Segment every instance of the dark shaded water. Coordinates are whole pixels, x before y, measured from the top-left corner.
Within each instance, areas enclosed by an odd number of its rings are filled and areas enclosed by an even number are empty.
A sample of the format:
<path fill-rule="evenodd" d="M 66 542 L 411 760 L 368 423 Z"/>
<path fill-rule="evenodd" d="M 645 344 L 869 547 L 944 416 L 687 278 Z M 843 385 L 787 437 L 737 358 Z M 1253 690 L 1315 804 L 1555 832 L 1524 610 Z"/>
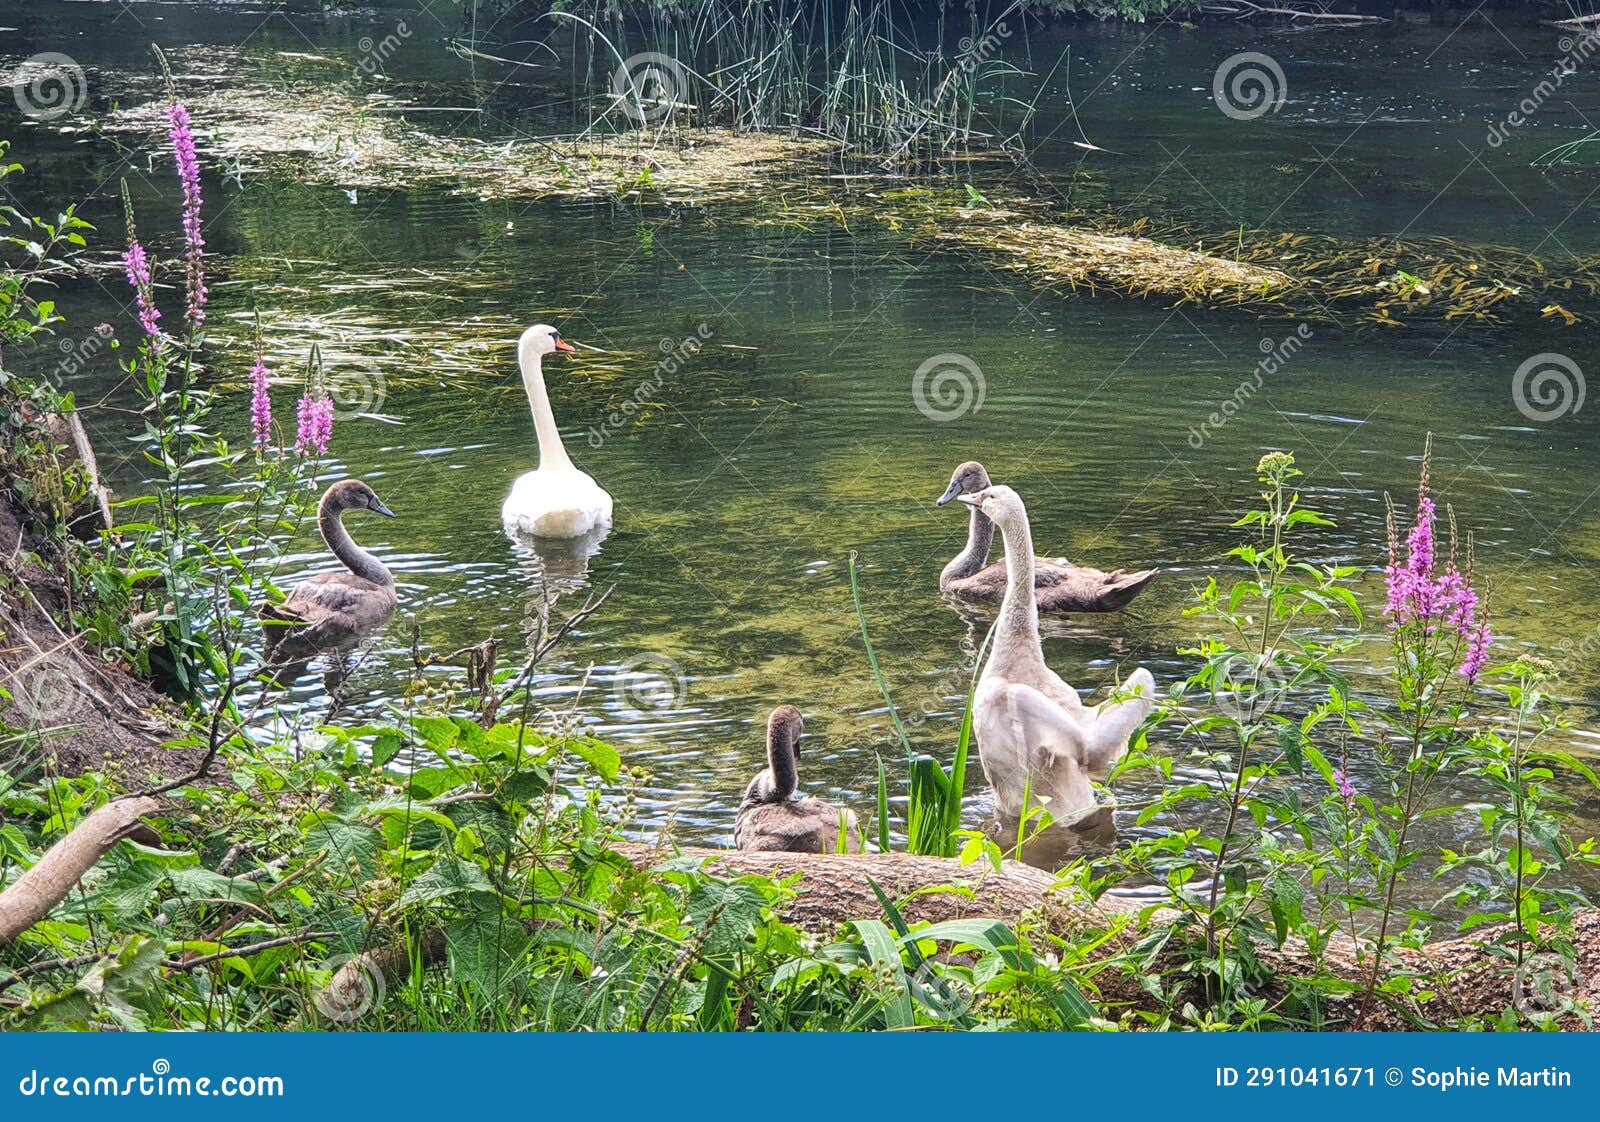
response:
<path fill-rule="evenodd" d="M 977 457 L 1027 497 L 1040 548 L 1106 567 L 1160 565 L 1165 575 L 1123 615 L 1082 619 L 1046 643 L 1051 663 L 1085 692 L 1142 663 L 1165 686 L 1192 669 L 1173 652 L 1197 634 L 1181 612 L 1239 536 L 1228 524 L 1253 498 L 1253 468 L 1263 449 L 1292 448 L 1305 471 L 1304 500 L 1339 523 L 1305 543 L 1307 558 L 1369 566 L 1362 599 L 1378 610 L 1385 493 L 1410 493 L 1425 432 L 1436 434 L 1435 484 L 1476 538 L 1503 652 L 1525 644 L 1557 657 L 1578 726 L 1564 737 L 1593 754 L 1600 458 L 1593 409 L 1535 424 L 1513 402 L 1511 375 L 1528 356 L 1555 350 L 1591 362 L 1593 329 L 1418 328 L 1394 334 L 1320 327 L 1238 416 L 1202 435 L 1197 428 L 1294 326 L 1119 300 L 1042 296 L 982 267 L 839 231 L 756 229 L 723 210 L 544 201 L 485 203 L 432 192 L 321 189 L 276 179 L 210 177 L 210 243 L 221 264 L 213 333 L 246 336 L 258 314 L 276 367 L 292 371 L 316 341 L 331 373 L 382 388 L 382 420 L 341 420 L 335 438 L 338 469 L 369 479 L 400 518 L 351 528 L 400 573 L 402 612 L 362 657 L 348 684 L 350 709 L 380 711 L 407 678 L 410 619 L 437 650 L 501 635 L 513 660 L 541 600 L 537 561 L 503 537 L 497 510 L 513 478 L 535 464 L 532 430 L 510 347 L 521 326 L 541 320 L 614 353 L 549 367 L 556 408 L 576 460 L 616 496 L 617 526 L 583 580 L 562 582 L 558 616 L 591 588 L 617 587 L 609 603 L 545 666 L 540 687 L 550 705 L 577 710 L 653 775 L 641 799 L 643 828 L 720 843 L 747 778 L 761 766 L 760 727 L 773 704 L 795 702 L 808 716 L 807 790 L 869 810 L 878 757 L 897 758 L 851 610 L 847 561 L 854 550 L 877 653 L 922 746 L 944 757 L 953 743 L 975 630 L 937 597 L 936 573 L 965 537 L 961 515 L 931 506 L 956 462 Z M 1579 134 L 1598 108 L 1600 79 L 1581 69 L 1527 127 L 1493 149 L 1484 138 L 1561 54 L 1555 31 L 1491 26 L 1479 17 L 1466 25 L 1298 35 L 1232 25 L 1194 30 L 1082 26 L 1032 39 L 1035 59 L 1072 44 L 1073 123 L 1061 75 L 1043 102 L 1040 164 L 1064 194 L 1209 229 L 1260 226 L 1338 235 L 1435 234 L 1517 245 L 1542 255 L 1599 250 L 1591 170 L 1533 171 L 1532 155 Z M 271 7 L 0 3 L 0 55 L 67 52 L 87 67 L 95 106 L 117 99 L 126 73 L 148 71 L 146 44 L 238 43 L 267 73 L 294 72 L 299 54 L 355 59 L 363 38 L 389 33 L 395 14 L 285 15 Z M 439 104 L 493 107 L 477 130 L 535 118 L 556 93 L 446 55 L 440 26 L 424 11 L 386 71 Z M 30 166 L 25 202 L 87 196 L 105 245 L 118 241 L 113 148 L 106 138 L 13 120 L 14 156 Z M 1279 113 L 1231 120 L 1211 100 L 1212 77 L 1222 59 L 1248 49 L 1280 61 L 1289 91 Z M 946 423 L 922 415 L 910 391 L 919 364 L 947 352 L 968 356 L 983 372 L 982 407 Z M 654 408 L 592 442 L 586 438 L 671 346 L 706 326 L 712 341 L 650 396 Z M 130 326 L 119 277 L 62 298 L 76 322 Z M 125 416 L 92 415 L 109 471 L 132 490 Z M 150 236 L 175 208 L 164 171 L 129 179 Z M 75 385 L 81 401 L 120 393 L 109 357 Z M 285 713 L 326 709 L 320 677 L 297 682 Z M 303 538 L 282 583 L 326 565 L 315 540 Z M 1080 160 L 1078 124 L 1091 141 L 1115 152 Z M 1152 793 L 1133 782 L 1118 793 L 1134 806 Z M 1581 821 L 1600 821 L 1594 796 L 1581 796 Z M 972 822 L 984 816 L 974 771 Z"/>

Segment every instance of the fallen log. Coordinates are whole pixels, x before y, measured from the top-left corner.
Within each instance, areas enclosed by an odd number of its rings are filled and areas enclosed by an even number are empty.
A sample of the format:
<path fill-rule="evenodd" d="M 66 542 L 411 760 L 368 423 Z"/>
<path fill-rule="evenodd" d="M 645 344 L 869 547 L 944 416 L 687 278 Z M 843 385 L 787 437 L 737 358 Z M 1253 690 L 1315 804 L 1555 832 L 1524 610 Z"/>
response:
<path fill-rule="evenodd" d="M 58 905 L 86 873 L 119 841 L 143 829 L 140 817 L 157 811 L 159 804 L 154 798 L 139 796 L 115 800 L 93 811 L 64 837 L 49 848 L 36 864 L 0 894 L 0 946 L 8 946 Z"/>
<path fill-rule="evenodd" d="M 613 850 L 640 870 L 685 857 L 701 859 L 707 871 L 722 877 L 756 875 L 794 881 L 794 894 L 779 907 L 780 919 L 825 937 L 849 920 L 882 916 L 874 882 L 912 924 L 982 916 L 1013 924 L 1030 916 L 1058 935 L 1123 927 L 1122 934 L 1102 944 L 1109 955 L 1128 950 L 1152 928 L 1173 922 L 1179 914 L 1143 900 L 1108 895 L 1088 902 L 1044 871 L 1008 859 L 998 870 L 985 861 L 964 865 L 953 859 L 896 854 L 822 855 L 747 852 L 702 848 L 667 849 L 639 843 L 619 843 Z M 1568 972 L 1549 959 L 1515 968 L 1488 950 L 1505 928 L 1481 928 L 1472 935 L 1399 951 L 1387 978 L 1406 971 L 1427 980 L 1419 1000 L 1387 996 L 1363 1023 L 1372 1030 L 1402 1030 L 1459 1018 L 1491 1018 L 1511 1005 L 1523 1012 L 1558 1012 L 1560 998 L 1591 1007 L 1600 1001 L 1600 910 L 1584 909 L 1575 918 L 1576 969 Z M 443 931 L 431 929 L 404 941 L 376 948 L 344 962 L 314 1000 L 324 1015 L 341 1021 L 345 1010 L 368 1008 L 390 986 L 446 960 L 447 944 Z M 1352 939 L 1340 938 L 1319 958 L 1294 939 L 1281 949 L 1260 949 L 1257 956 L 1276 978 L 1261 987 L 1268 999 L 1282 997 L 1293 979 L 1334 977 L 1348 983 L 1349 997 L 1328 1000 L 1324 1030 L 1349 1027 L 1371 959 Z M 1140 1011 L 1165 1012 L 1133 971 L 1090 968 L 1098 1005 L 1109 1019 Z M 1179 962 L 1175 951 L 1166 951 L 1137 973 L 1157 974 Z M 1576 1014 L 1560 1018 L 1564 1028 L 1588 1027 Z M 538 922 L 525 919 L 525 928 L 535 930 Z"/>
<path fill-rule="evenodd" d="M 883 914 L 871 882 L 901 904 L 908 922 L 935 921 L 981 915 L 1012 924 L 1030 916 L 1058 935 L 1123 926 L 1122 933 L 1105 945 L 1108 954 L 1128 949 L 1151 930 L 1176 921 L 1178 912 L 1161 908 L 1134 924 L 1133 914 L 1151 907 L 1151 900 L 1105 895 L 1090 903 L 1041 869 L 1006 860 L 998 871 L 984 861 L 962 866 L 957 860 L 900 854 L 814 855 L 685 848 L 670 851 L 641 844 L 619 844 L 614 848 L 639 868 L 647 868 L 677 857 L 702 857 L 708 870 L 720 876 L 763 875 L 784 879 L 799 875 L 794 896 L 779 908 L 781 919 L 805 930 L 831 936 L 844 921 Z M 1389 996 L 1372 1010 L 1362 1027 L 1375 1030 L 1404 1030 L 1458 1018 L 1491 1018 L 1512 1005 L 1524 1013 L 1558 1013 L 1563 999 L 1590 1007 L 1600 1006 L 1600 909 L 1583 909 L 1574 918 L 1575 967 L 1570 970 L 1550 956 L 1538 956 L 1519 967 L 1491 950 L 1507 929 L 1505 925 L 1485 926 L 1465 936 L 1394 951 L 1397 961 L 1384 978 L 1410 973 L 1425 979 L 1420 1000 Z M 1370 946 L 1339 935 L 1319 958 L 1293 938 L 1281 949 L 1261 948 L 1256 954 L 1277 979 L 1262 987 L 1268 998 L 1284 996 L 1292 980 L 1331 977 L 1349 984 L 1351 998 L 1330 1000 L 1327 1028 L 1345 1028 L 1355 1019 L 1361 991 L 1371 968 Z M 1121 1011 L 1162 1011 L 1133 972 L 1110 968 L 1093 975 L 1101 1007 L 1113 1020 Z M 1139 972 L 1156 974 L 1179 964 L 1177 953 L 1166 951 Z M 1578 1015 L 1560 1017 L 1563 1028 L 1588 1028 Z"/>

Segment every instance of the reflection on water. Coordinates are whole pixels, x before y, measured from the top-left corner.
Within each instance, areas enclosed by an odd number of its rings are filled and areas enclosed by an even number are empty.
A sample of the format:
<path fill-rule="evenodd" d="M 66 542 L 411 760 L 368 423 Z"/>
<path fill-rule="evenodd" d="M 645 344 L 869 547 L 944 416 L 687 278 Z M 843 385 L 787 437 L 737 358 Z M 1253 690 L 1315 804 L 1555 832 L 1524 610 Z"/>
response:
<path fill-rule="evenodd" d="M 1005 855 L 1047 870 L 1057 870 L 1081 859 L 1090 859 L 1108 853 L 1115 847 L 1117 835 L 1114 813 L 1110 807 L 1094 807 L 1072 816 L 1070 821 L 1054 822 L 1041 826 L 1037 819 L 1031 819 L 1025 828 L 1020 820 L 996 818 L 988 824 L 987 833 Z"/>
<path fill-rule="evenodd" d="M 807 718 L 806 792 L 870 815 L 878 763 L 901 760 L 852 609 L 848 559 L 856 554 L 866 625 L 918 749 L 948 759 L 987 618 L 956 611 L 938 597 L 937 572 L 964 544 L 966 521 L 932 505 L 957 462 L 976 458 L 1025 496 L 1041 546 L 1098 568 L 1161 566 L 1163 575 L 1125 611 L 1047 627 L 1046 659 L 1091 702 L 1135 665 L 1148 666 L 1163 689 L 1193 669 L 1176 651 L 1197 638 L 1183 611 L 1209 576 L 1226 576 L 1262 450 L 1291 447 L 1305 470 L 1303 501 L 1338 523 L 1303 540 L 1308 561 L 1360 565 L 1369 613 L 1379 606 L 1385 494 L 1410 492 L 1425 429 L 1435 432 L 1435 483 L 1474 540 L 1504 651 L 1565 643 L 1562 691 L 1582 708 L 1565 746 L 1592 755 L 1600 673 L 1582 641 L 1600 630 L 1600 451 L 1593 410 L 1537 425 L 1514 408 L 1509 378 L 1527 355 L 1583 345 L 1589 329 L 1513 331 L 1476 323 L 1385 334 L 1320 327 L 1237 415 L 1197 435 L 1198 425 L 1234 393 L 1284 326 L 1122 299 L 1041 295 L 977 265 L 911 251 L 894 231 L 760 228 L 716 209 L 604 201 L 482 201 L 433 192 L 319 189 L 284 178 L 225 180 L 207 178 L 219 275 L 212 294 L 222 418 L 245 431 L 240 359 L 258 317 L 274 370 L 294 375 L 315 342 L 329 371 L 382 372 L 384 417 L 341 420 L 333 439 L 338 471 L 372 481 L 398 516 L 362 539 L 397 573 L 401 607 L 341 685 L 348 714 L 379 713 L 407 684 L 413 623 L 426 649 L 450 652 L 498 635 L 504 664 L 520 664 L 545 617 L 559 621 L 594 591 L 616 591 L 534 670 L 538 698 L 579 715 L 654 777 L 640 798 L 641 829 L 724 844 L 744 784 L 762 765 L 762 721 L 775 704 L 795 703 Z M 1593 177 L 1531 172 L 1525 159 L 1565 127 L 1556 109 L 1478 167 L 1481 129 L 1550 50 L 1546 30 L 1510 29 L 1518 51 L 1477 25 L 1278 39 L 1292 91 L 1281 113 L 1244 126 L 1217 113 L 1208 93 L 1215 64 L 1263 34 L 1231 25 L 1190 31 L 1074 25 L 1072 79 L 1089 138 L 1119 154 L 1085 161 L 1059 137 L 1043 145 L 1042 168 L 1074 197 L 1224 228 L 1265 225 L 1323 233 L 1483 235 L 1542 251 L 1596 252 L 1600 211 L 1579 208 Z M 616 525 L 601 549 L 560 553 L 506 539 L 499 506 L 537 453 L 512 346 L 523 326 L 544 320 L 603 348 L 545 373 L 575 461 L 616 497 Z M 96 191 L 103 141 L 30 129 L 17 139 L 31 182 Z M 968 357 L 985 380 L 981 407 L 938 421 L 915 408 L 912 377 L 932 355 Z M 271 68 L 278 50 L 344 55 L 366 18 L 295 17 L 295 31 L 271 20 L 250 45 Z M 421 33 L 388 66 L 443 105 L 475 96 L 463 64 Z M 260 21 L 234 11 L 182 6 L 154 31 L 167 43 L 237 40 Z M 127 415 L 103 410 L 88 415 L 108 477 L 128 494 L 140 474 Z M 88 29 L 103 43 L 111 13 L 68 4 L 6 51 L 50 50 L 48 38 Z M 160 182 L 131 178 L 142 229 L 170 259 L 174 209 Z M 127 322 L 115 284 L 84 283 L 60 296 L 77 323 Z M 1127 838 L 1218 825 L 1185 808 L 1137 825 L 1127 809 L 1094 826 Z M 74 385 L 80 402 L 127 403 L 110 354 Z M 285 693 L 287 712 L 309 720 L 330 710 L 316 666 Z M 1189 761 L 1200 746 L 1158 731 L 1152 747 L 1175 756 L 1174 781 L 1223 782 Z M 279 582 L 286 585 L 327 563 L 310 534 L 291 544 Z M 102 188 L 86 205 L 109 243 L 121 220 L 113 192 Z M 1375 637 L 1346 668 L 1366 692 L 1387 648 Z M 1434 841 L 1458 846 L 1478 825 L 1464 815 L 1429 821 Z M 496 110 L 531 110 L 549 90 L 496 86 Z M 1148 774 L 1119 785 L 1118 804 L 1137 809 L 1155 797 Z M 1348 769 L 1358 787 L 1376 782 L 1369 744 L 1356 746 Z M 674 342 L 707 340 L 670 373 L 652 367 Z M 594 447 L 588 439 L 625 400 L 642 405 Z M 1043 134 L 1067 113 L 1064 86 L 1045 100 Z M 984 822 L 986 801 L 973 767 L 967 822 Z M 1573 790 L 1581 824 L 1600 824 L 1595 795 Z M 102 65 L 147 70 L 142 44 Z M 1588 113 L 1592 87 L 1573 85 L 1574 104 Z"/>

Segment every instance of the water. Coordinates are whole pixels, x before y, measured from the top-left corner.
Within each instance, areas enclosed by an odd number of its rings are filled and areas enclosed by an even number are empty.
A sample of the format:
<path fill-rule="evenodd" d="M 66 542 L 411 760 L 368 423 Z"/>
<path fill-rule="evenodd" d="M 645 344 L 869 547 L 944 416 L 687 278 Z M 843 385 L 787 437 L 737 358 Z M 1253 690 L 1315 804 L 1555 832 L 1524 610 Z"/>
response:
<path fill-rule="evenodd" d="M 346 714 L 383 712 L 408 678 L 411 620 L 434 651 L 500 636 L 515 663 L 544 596 L 536 559 L 504 538 L 497 510 L 513 479 L 535 463 L 532 429 L 510 348 L 520 327 L 541 320 L 608 352 L 546 367 L 571 452 L 616 498 L 617 526 L 583 577 L 554 582 L 556 617 L 613 584 L 610 601 L 539 668 L 541 697 L 582 715 L 651 775 L 640 796 L 641 832 L 722 845 L 744 784 L 762 765 L 761 728 L 774 704 L 793 702 L 808 716 L 802 778 L 807 791 L 870 811 L 878 758 L 897 759 L 851 606 L 847 562 L 856 554 L 871 638 L 920 746 L 948 755 L 979 629 L 937 597 L 937 573 L 965 539 L 962 512 L 932 507 L 956 462 L 976 457 L 1026 496 L 1040 548 L 1104 567 L 1160 565 L 1163 576 L 1123 614 L 1076 619 L 1046 641 L 1049 662 L 1086 693 L 1142 663 L 1165 686 L 1193 668 L 1174 652 L 1198 634 L 1181 612 L 1240 536 L 1227 525 L 1254 500 L 1253 467 L 1264 449 L 1293 448 L 1304 471 L 1303 501 L 1338 521 L 1303 547 L 1308 560 L 1364 565 L 1363 602 L 1377 612 L 1385 494 L 1410 494 L 1425 431 L 1435 433 L 1435 485 L 1475 536 L 1503 653 L 1524 645 L 1556 656 L 1577 725 L 1561 741 L 1592 759 L 1599 676 L 1585 639 L 1600 634 L 1595 568 L 1600 464 L 1592 409 L 1539 425 L 1515 409 L 1510 375 L 1528 355 L 1555 350 L 1586 360 L 1591 328 L 1417 327 L 1394 333 L 1320 326 L 1236 418 L 1198 429 L 1294 326 L 1145 302 L 1040 294 L 978 264 L 911 250 L 891 235 L 754 227 L 734 209 L 462 198 L 438 192 L 323 189 L 280 178 L 210 179 L 208 241 L 218 260 L 212 335 L 244 339 L 259 315 L 275 368 L 294 371 L 316 341 L 330 369 L 382 387 L 381 420 L 340 422 L 336 470 L 368 479 L 400 517 L 349 524 L 399 575 L 402 609 L 346 682 Z M 1560 53 L 1551 30 L 1470 25 L 1289 35 L 1232 25 L 1185 30 L 1086 25 L 1033 38 L 1036 58 L 1072 42 L 1071 86 L 1084 136 L 1117 154 L 1083 158 L 1058 74 L 1040 120 L 1042 168 L 1063 194 L 1201 227 L 1264 226 L 1353 237 L 1438 234 L 1517 245 L 1543 255 L 1597 252 L 1592 172 L 1530 170 L 1532 155 L 1579 134 L 1597 102 L 1594 76 L 1579 72 L 1550 106 L 1497 150 L 1483 138 Z M 351 59 L 362 36 L 386 32 L 392 12 L 271 14 L 258 6 L 60 5 L 39 13 L 0 3 L 6 58 L 64 49 L 89 66 L 96 105 L 115 98 L 127 72 L 148 70 L 143 45 L 236 42 L 269 73 L 294 73 L 296 52 Z M 9 129 L 30 172 L 24 202 L 84 196 L 105 248 L 119 242 L 114 150 L 106 137 L 27 126 Z M 489 131 L 554 99 L 552 82 L 496 86 L 441 49 L 442 29 L 423 17 L 387 72 L 436 104 L 492 106 Z M 1280 113 L 1244 123 L 1221 115 L 1209 91 L 1219 60 L 1246 49 L 1281 58 L 1290 90 Z M 984 373 L 982 409 L 939 423 L 916 410 L 910 386 L 919 363 L 946 352 L 968 356 Z M 649 395 L 650 409 L 589 441 L 668 349 L 701 331 L 710 341 Z M 75 322 L 131 325 L 118 276 L 62 294 Z M 107 472 L 126 494 L 137 481 L 123 413 L 90 413 Z M 170 254 L 171 187 L 162 173 L 129 176 L 146 233 Z M 126 402 L 108 354 L 74 384 L 80 401 Z M 296 682 L 285 706 L 308 717 L 329 709 L 320 674 Z M 287 561 L 284 586 L 328 564 L 308 535 Z M 1573 789 L 1580 835 L 1600 821 L 1596 797 Z M 1191 824 L 1174 816 L 1134 828 L 1130 810 L 1117 818 L 1123 836 Z M 1466 837 L 1466 819 L 1434 822 L 1434 841 Z M 974 768 L 968 819 L 981 822 L 986 803 Z M 1351 762 L 1356 783 L 1371 782 L 1370 744 Z M 1135 807 L 1155 790 L 1133 779 L 1118 794 Z M 1374 642 L 1349 669 L 1360 677 L 1383 650 Z M 1165 738 L 1157 746 L 1185 758 L 1195 746 Z"/>

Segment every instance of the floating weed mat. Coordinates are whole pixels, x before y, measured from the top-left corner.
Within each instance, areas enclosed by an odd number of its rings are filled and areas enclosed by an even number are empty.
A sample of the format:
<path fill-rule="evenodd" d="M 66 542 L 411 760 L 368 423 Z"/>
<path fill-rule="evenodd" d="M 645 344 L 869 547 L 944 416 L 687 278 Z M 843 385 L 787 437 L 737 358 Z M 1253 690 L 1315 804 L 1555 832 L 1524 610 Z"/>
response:
<path fill-rule="evenodd" d="M 484 199 L 540 197 L 613 197 L 647 193 L 675 202 L 754 197 L 785 172 L 791 179 L 833 146 L 829 142 L 798 136 L 706 129 L 662 131 L 647 129 L 575 139 L 547 138 L 488 141 L 422 128 L 408 121 L 405 112 L 422 110 L 407 100 L 382 93 L 357 94 L 312 83 L 291 86 L 239 85 L 185 91 L 202 148 L 228 166 L 244 171 L 288 171 L 304 181 L 350 188 L 439 188 Z M 154 100 L 110 114 L 107 129 L 156 133 L 165 127 L 163 104 Z"/>
<path fill-rule="evenodd" d="M 831 221 L 848 230 L 888 228 L 918 245 L 978 258 L 994 269 L 1019 272 L 1027 283 L 1046 289 L 1096 293 L 1102 289 L 1136 297 L 1155 297 L 1210 306 L 1271 306 L 1300 282 L 1290 273 L 1266 263 L 1232 260 L 1150 238 L 1137 228 L 1101 228 L 1086 215 L 1058 216 L 1043 202 L 1019 196 L 999 196 L 992 202 L 964 185 L 960 188 L 918 186 L 863 192 L 842 203 L 836 199 L 787 199 L 754 222 L 807 227 Z"/>
<path fill-rule="evenodd" d="M 1450 322 L 1500 323 L 1537 317 L 1569 327 L 1600 316 L 1600 258 L 1565 255 L 1544 260 L 1516 247 L 1465 244 L 1448 238 L 1371 239 L 1353 244 L 1332 238 L 1249 230 L 1238 236 L 1242 260 L 1271 261 L 1291 269 L 1331 311 L 1349 312 L 1386 327 L 1400 327 L 1409 320 L 1432 318 Z"/>
<path fill-rule="evenodd" d="M 1425 322 L 1494 324 L 1538 320 L 1569 326 L 1600 317 L 1600 257 L 1540 258 L 1514 247 L 1468 244 L 1445 238 L 1343 240 L 1267 230 L 1240 230 L 1203 234 L 1184 226 L 1153 227 L 1146 218 L 1130 223 L 1118 216 L 1077 212 L 1064 215 L 1051 203 L 1007 193 L 990 200 L 974 189 L 920 186 L 865 193 L 851 200 L 786 200 L 781 210 L 757 220 L 802 226 L 832 220 L 848 231 L 880 226 L 907 234 L 908 240 L 970 256 L 997 270 L 1017 272 L 1032 286 L 1064 293 L 1106 291 L 1214 308 L 1239 307 L 1267 316 L 1346 324 L 1373 323 L 1390 328 Z"/>
<path fill-rule="evenodd" d="M 654 201 L 747 204 L 746 221 L 804 228 L 829 222 L 849 233 L 889 230 L 910 243 L 966 255 L 1048 291 L 1120 294 L 1214 308 L 1241 308 L 1262 316 L 1398 327 L 1412 322 L 1489 323 L 1541 319 L 1569 326 L 1600 316 L 1600 258 L 1540 259 L 1514 248 L 1466 245 L 1446 238 L 1348 241 L 1264 229 L 1207 233 L 1061 209 L 1055 203 L 1007 191 L 987 198 L 971 186 L 900 186 L 878 174 L 835 175 L 830 141 L 786 133 L 741 133 L 715 128 L 642 129 L 618 134 L 489 142 L 425 129 L 406 120 L 406 110 L 426 111 L 401 98 L 308 82 L 239 84 L 244 55 L 231 68 L 208 51 L 180 80 L 208 151 L 232 169 L 289 172 L 303 181 L 352 188 L 431 188 L 488 199 L 537 197 L 650 199 Z M 106 128 L 157 134 L 166 127 L 159 99 L 111 113 Z"/>

